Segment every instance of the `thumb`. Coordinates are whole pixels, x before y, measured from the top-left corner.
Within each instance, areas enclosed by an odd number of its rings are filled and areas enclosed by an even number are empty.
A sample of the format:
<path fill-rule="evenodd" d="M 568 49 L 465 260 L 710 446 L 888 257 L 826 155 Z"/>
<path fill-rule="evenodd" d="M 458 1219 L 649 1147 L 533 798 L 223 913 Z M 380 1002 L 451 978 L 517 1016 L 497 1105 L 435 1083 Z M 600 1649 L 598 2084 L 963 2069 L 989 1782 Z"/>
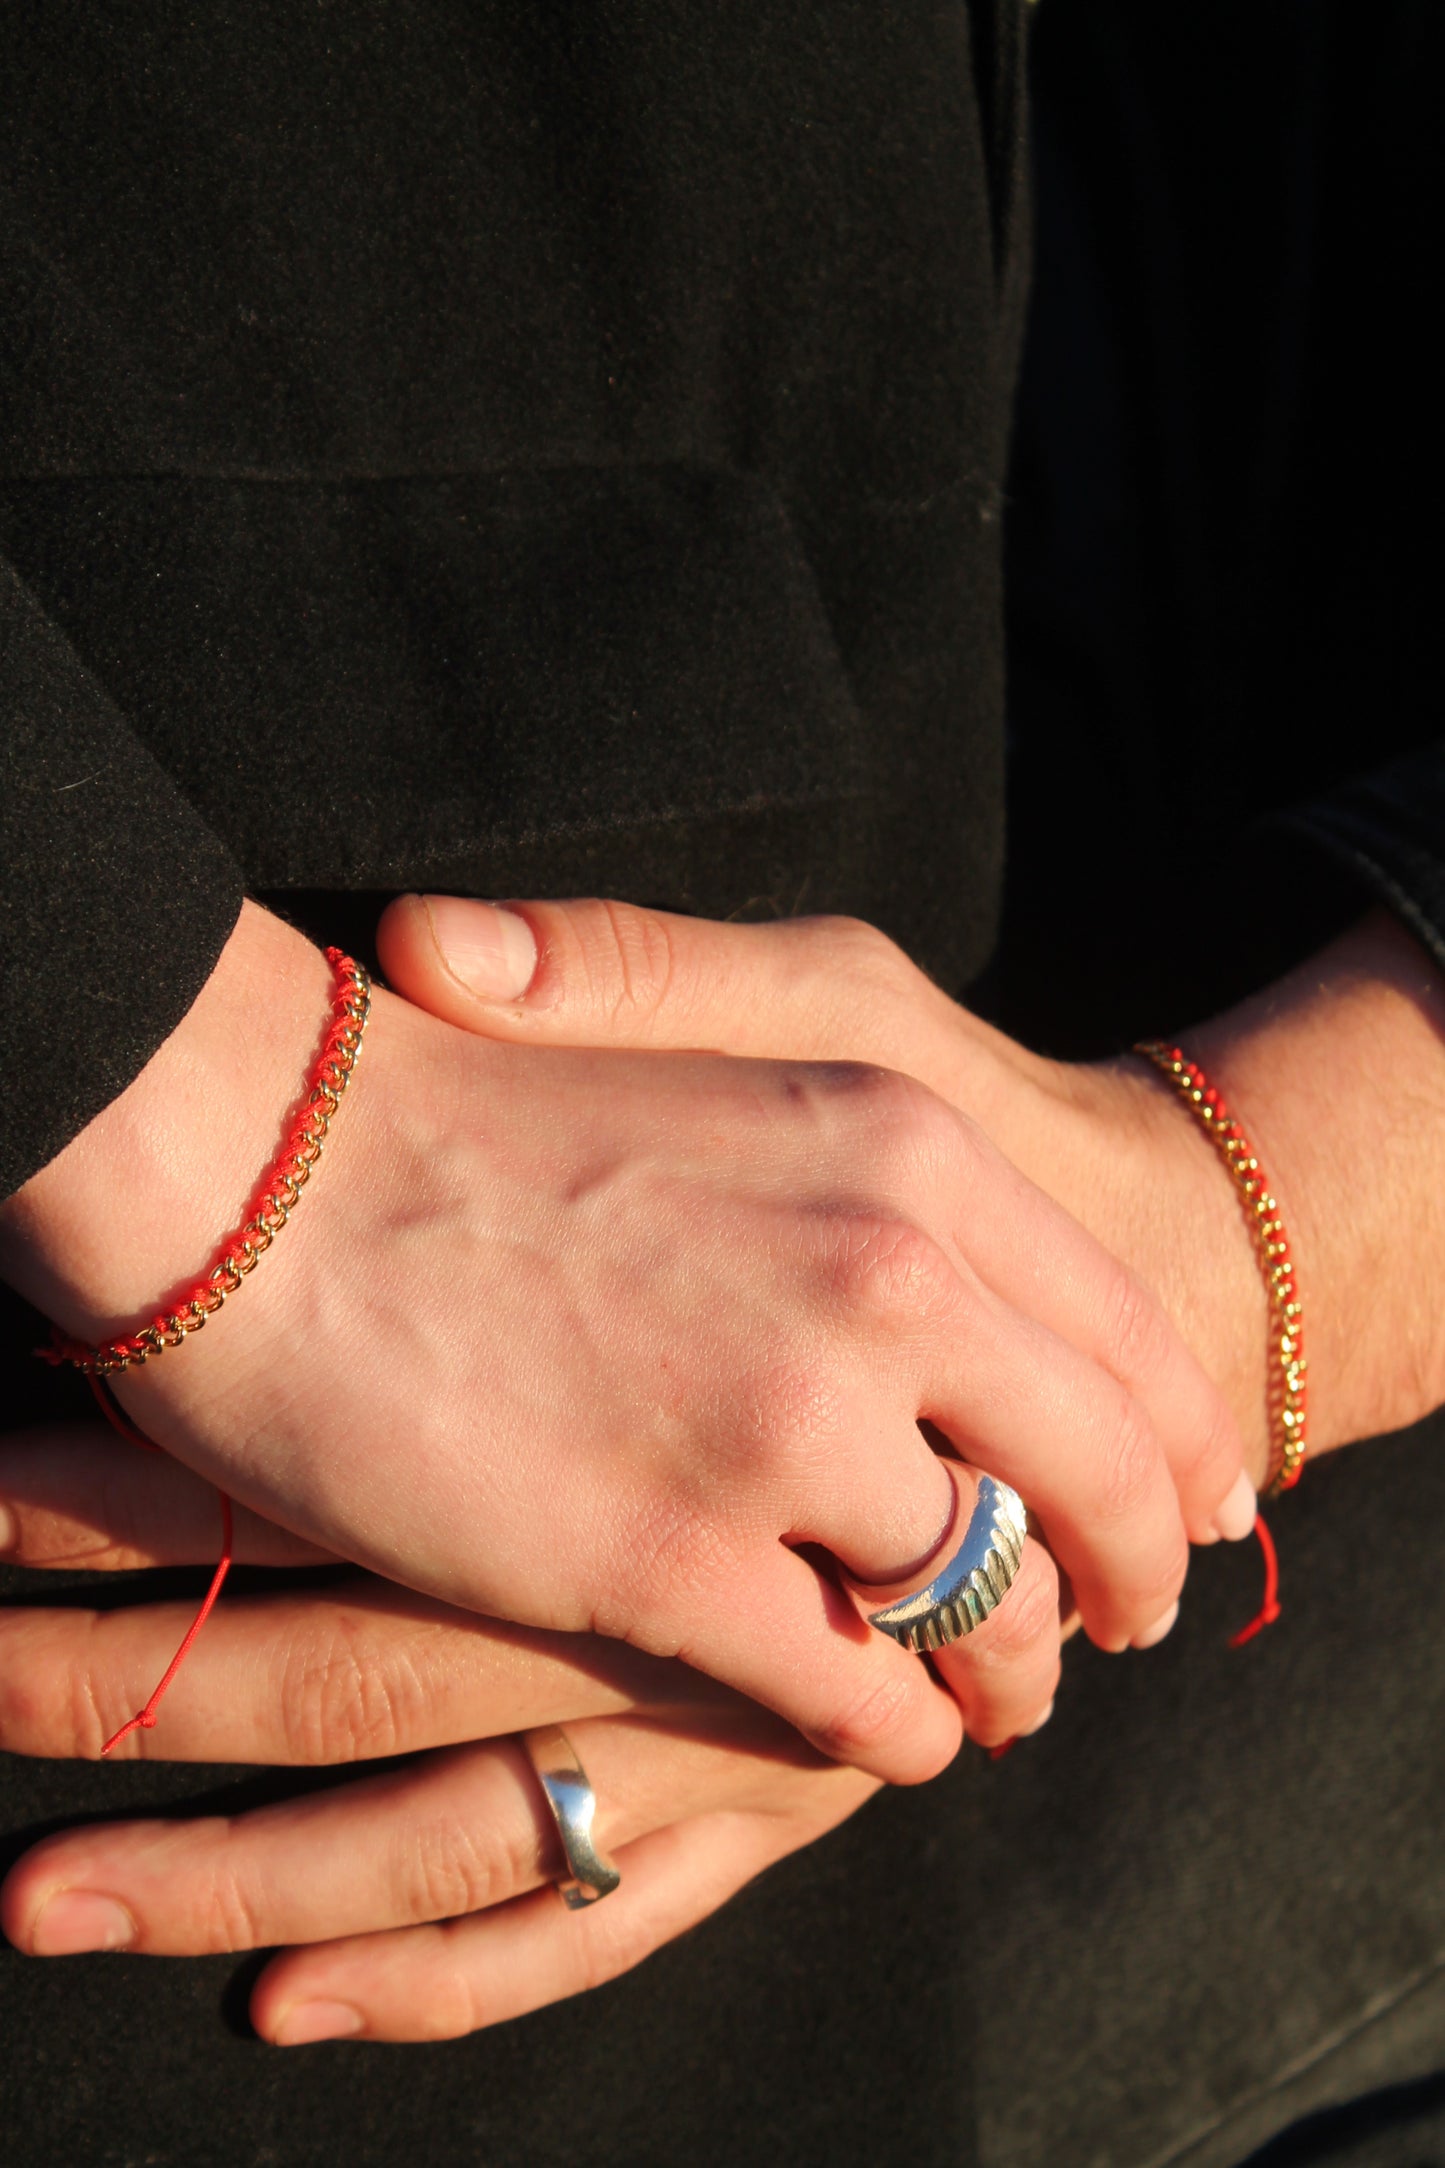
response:
<path fill-rule="evenodd" d="M 393 990 L 446 1021 L 486 1036 L 533 1043 L 662 1049 L 701 1048 L 771 1058 L 864 1060 L 905 1067 L 903 1040 L 917 1035 L 920 1007 L 944 1003 L 944 997 L 886 936 L 858 921 L 841 918 L 798 919 L 763 925 L 720 924 L 606 900 L 496 904 L 453 897 L 409 895 L 387 906 L 376 939 L 383 969 Z"/>

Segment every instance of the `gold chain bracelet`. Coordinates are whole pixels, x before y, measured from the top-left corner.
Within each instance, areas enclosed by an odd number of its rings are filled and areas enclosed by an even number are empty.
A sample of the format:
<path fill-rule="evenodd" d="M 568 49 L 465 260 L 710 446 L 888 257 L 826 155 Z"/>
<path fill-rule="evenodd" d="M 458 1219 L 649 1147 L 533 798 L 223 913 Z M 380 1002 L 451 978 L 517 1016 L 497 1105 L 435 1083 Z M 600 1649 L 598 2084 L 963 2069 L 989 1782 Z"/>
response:
<path fill-rule="evenodd" d="M 55 1331 L 50 1345 L 36 1352 L 53 1364 L 69 1364 L 87 1376 L 103 1378 L 141 1366 L 165 1350 L 179 1346 L 235 1293 L 285 1226 L 315 1168 L 359 1055 L 370 1008 L 370 981 L 364 968 L 336 948 L 325 951 L 337 979 L 330 1026 L 283 1150 L 264 1175 L 255 1204 L 244 1225 L 222 1245 L 218 1263 L 176 1303 L 131 1333 L 94 1346 Z"/>
<path fill-rule="evenodd" d="M 1306 1395 L 1301 1302 L 1298 1281 L 1277 1199 L 1253 1148 L 1240 1125 L 1198 1065 L 1187 1058 L 1179 1047 L 1147 1040 L 1133 1050 L 1151 1062 L 1176 1091 L 1220 1154 L 1241 1197 L 1264 1279 L 1270 1314 L 1270 1359 L 1268 1389 L 1271 1438 L 1270 1463 L 1261 1495 L 1273 1498 L 1299 1481 L 1306 1456 Z"/>

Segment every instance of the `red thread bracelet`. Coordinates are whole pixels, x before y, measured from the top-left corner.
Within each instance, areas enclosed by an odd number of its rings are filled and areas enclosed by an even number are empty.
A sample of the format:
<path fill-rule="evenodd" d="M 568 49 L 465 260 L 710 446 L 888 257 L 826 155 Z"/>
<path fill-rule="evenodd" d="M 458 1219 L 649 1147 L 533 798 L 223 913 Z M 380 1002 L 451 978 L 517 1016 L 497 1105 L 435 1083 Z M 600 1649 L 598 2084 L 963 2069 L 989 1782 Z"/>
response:
<path fill-rule="evenodd" d="M 1283 1218 L 1270 1182 L 1244 1130 L 1204 1071 L 1178 1047 L 1150 1040 L 1134 1048 L 1163 1075 L 1208 1136 L 1226 1166 L 1243 1204 L 1264 1280 L 1271 1321 L 1271 1357 L 1267 1389 L 1271 1430 L 1270 1461 L 1261 1495 L 1272 1498 L 1298 1483 L 1306 1459 L 1307 1402 L 1301 1301 L 1298 1281 Z M 1259 1614 L 1230 1641 L 1240 1647 L 1279 1617 L 1277 1552 L 1261 1514 L 1254 1527 L 1265 1558 L 1265 1593 Z"/>
<path fill-rule="evenodd" d="M 69 1364 L 88 1375 L 104 1376 L 141 1365 L 200 1329 L 239 1287 L 288 1221 L 313 1170 L 359 1054 L 370 1007 L 370 980 L 364 968 L 336 948 L 325 951 L 340 981 L 332 1006 L 335 1014 L 285 1145 L 266 1173 L 245 1223 L 225 1242 L 212 1272 L 194 1285 L 173 1311 L 160 1313 L 133 1333 L 93 1346 L 53 1330 L 51 1345 L 35 1352 L 54 1365 Z"/>
<path fill-rule="evenodd" d="M 331 1023 L 284 1146 L 267 1171 L 245 1223 L 222 1246 L 217 1264 L 178 1304 L 132 1334 L 92 1346 L 53 1330 L 51 1343 L 34 1352 L 52 1365 L 68 1364 L 85 1375 L 102 1414 L 122 1438 L 148 1450 L 161 1450 L 118 1408 L 105 1381 L 111 1374 L 140 1366 L 167 1349 L 179 1346 L 235 1293 L 286 1224 L 320 1158 L 325 1139 L 357 1061 L 370 1008 L 370 981 L 365 969 L 337 948 L 325 951 L 338 979 Z M 218 1490 L 222 1524 L 222 1548 L 207 1593 L 169 1665 L 144 1707 L 102 1745 L 103 1757 L 135 1730 L 154 1728 L 160 1702 L 179 1671 L 221 1593 L 233 1558 L 233 1512 L 231 1498 Z"/>

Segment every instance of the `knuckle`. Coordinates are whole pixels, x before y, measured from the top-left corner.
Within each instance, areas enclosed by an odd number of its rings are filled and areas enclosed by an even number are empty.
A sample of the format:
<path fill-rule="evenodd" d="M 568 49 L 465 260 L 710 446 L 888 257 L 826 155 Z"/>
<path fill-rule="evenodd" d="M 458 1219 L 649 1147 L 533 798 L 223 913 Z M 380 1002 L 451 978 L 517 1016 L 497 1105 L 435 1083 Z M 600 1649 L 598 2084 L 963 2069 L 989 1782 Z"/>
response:
<path fill-rule="evenodd" d="M 464 1920 L 445 1921 L 432 1930 L 436 1939 L 429 1951 L 430 1959 L 423 1991 L 411 2015 L 406 2037 L 420 2042 L 460 2038 L 494 2022 L 499 2014 L 495 2006 L 502 1988 L 484 1976 L 479 1978 L 467 1961 Z"/>
<path fill-rule="evenodd" d="M 918 970 L 895 941 L 874 924 L 849 915 L 827 915 L 814 922 L 828 954 L 830 966 L 837 968 L 840 964 L 850 977 L 859 976 L 872 980 L 894 981 L 913 978 Z"/>
<path fill-rule="evenodd" d="M 845 1391 L 837 1369 L 821 1356 L 811 1359 L 786 1353 L 755 1374 L 745 1389 L 739 1414 L 724 1448 L 734 1473 L 749 1467 L 766 1480 L 779 1478 L 802 1462 L 811 1463 L 835 1450 L 846 1431 Z"/>
<path fill-rule="evenodd" d="M 899 1070 L 874 1063 L 842 1059 L 776 1063 L 777 1088 L 792 1115 L 810 1114 L 841 1167 L 846 1193 L 858 1194 L 860 1184 L 889 1192 L 900 1179 L 910 1183 L 959 1173 L 974 1125 L 927 1085 Z"/>
<path fill-rule="evenodd" d="M 960 1294 L 958 1278 L 934 1239 L 905 1219 L 866 1215 L 851 1215 L 841 1230 L 828 1274 L 830 1292 L 850 1311 L 889 1324 L 938 1322 L 954 1313 Z"/>
<path fill-rule="evenodd" d="M 623 1906 L 608 1914 L 603 1907 L 593 1907 L 585 1916 L 588 1928 L 578 1938 L 573 1991 L 585 1993 L 605 1985 L 633 1969 L 650 1954 L 657 1943 L 652 1925 L 645 1914 L 639 1916 Z"/>
<path fill-rule="evenodd" d="M 591 1001 L 617 1026 L 625 1019 L 651 1021 L 666 1003 L 676 974 L 677 958 L 673 930 L 665 915 L 640 907 L 603 898 L 582 925 L 582 960 Z"/>
<path fill-rule="evenodd" d="M 890 1101 L 896 1073 L 878 1064 L 848 1059 L 833 1059 L 779 1064 L 779 1081 L 785 1098 L 794 1107 L 835 1112 L 840 1102 L 847 1117 L 855 1120 L 880 1102 Z"/>
<path fill-rule="evenodd" d="M 256 1948 L 269 1939 L 242 1872 L 222 1857 L 213 1865 L 202 1894 L 199 1934 L 206 1948 L 213 1951 L 240 1951 Z"/>
<path fill-rule="evenodd" d="M 420 1818 L 397 1831 L 398 1856 L 396 1882 L 406 1917 L 418 1922 L 435 1922 L 484 1910 L 517 1894 L 535 1874 L 536 1859 L 513 1830 L 493 1825 L 469 1828 L 452 1815 Z"/>
<path fill-rule="evenodd" d="M 962 1114 L 924 1084 L 895 1072 L 885 1072 L 891 1080 L 887 1101 L 887 1128 L 882 1144 L 886 1162 L 910 1187 L 932 1197 L 943 1186 L 954 1187 L 964 1174 L 971 1130 Z"/>
<path fill-rule="evenodd" d="M 405 1664 L 379 1664 L 358 1620 L 342 1609 L 329 1615 L 310 1635 L 297 1631 L 282 1657 L 276 1707 L 288 1758 L 300 1764 L 327 1764 L 385 1756 L 402 1750 L 410 1727 L 406 1719 L 415 1683 Z"/>
<path fill-rule="evenodd" d="M 1108 1527 L 1118 1527 L 1134 1521 L 1147 1509 L 1155 1493 L 1159 1473 L 1160 1449 L 1152 1428 L 1136 1403 L 1125 1397 L 1122 1407 L 1117 1404 L 1104 1432 L 1097 1468 L 1095 1514 Z"/>
<path fill-rule="evenodd" d="M 1245 1463 L 1243 1439 L 1237 1423 L 1224 1398 L 1212 1384 L 1206 1383 L 1201 1419 L 1187 1430 L 1190 1443 L 1181 1456 L 1178 1479 L 1182 1486 L 1192 1489 L 1209 1489 L 1211 1506 L 1220 1505 Z"/>
<path fill-rule="evenodd" d="M 65 1706 L 69 1753 L 78 1759 L 99 1760 L 103 1744 L 140 1704 L 141 1695 L 122 1710 L 118 1693 L 111 1687 L 105 1646 L 109 1621 L 104 1613 L 90 1615 L 85 1647 L 79 1659 L 65 1671 Z M 132 1732 L 118 1751 L 132 1758 L 143 1756 L 148 1740 L 145 1731 Z"/>
<path fill-rule="evenodd" d="M 820 1750 L 834 1760 L 846 1762 L 870 1762 L 888 1751 L 905 1736 L 917 1715 L 916 1684 L 906 1671 L 890 1669 L 882 1678 L 872 1682 L 856 1699 L 822 1724 L 812 1735 Z"/>
<path fill-rule="evenodd" d="M 997 1669 L 1035 1651 L 1040 1643 L 1060 1639 L 1058 1570 L 1042 1547 L 1031 1543 L 1027 1566 L 999 1606 L 963 1644 L 964 1655 L 972 1654 L 982 1668 Z"/>
<path fill-rule="evenodd" d="M 1160 1368 L 1167 1351 L 1167 1328 L 1157 1303 L 1123 1265 L 1113 1265 L 1102 1296 L 1102 1322 L 1108 1365 L 1119 1377 L 1145 1377 Z"/>
<path fill-rule="evenodd" d="M 598 1562 L 596 1594 L 588 1621 L 590 1631 L 659 1656 L 677 1655 L 682 1631 L 678 1622 L 694 1617 L 737 1567 L 730 1530 L 720 1525 L 715 1508 L 710 1516 L 703 1502 L 664 1496 L 618 1531 L 611 1555 Z M 700 1479 L 706 1488 L 708 1471 Z"/>

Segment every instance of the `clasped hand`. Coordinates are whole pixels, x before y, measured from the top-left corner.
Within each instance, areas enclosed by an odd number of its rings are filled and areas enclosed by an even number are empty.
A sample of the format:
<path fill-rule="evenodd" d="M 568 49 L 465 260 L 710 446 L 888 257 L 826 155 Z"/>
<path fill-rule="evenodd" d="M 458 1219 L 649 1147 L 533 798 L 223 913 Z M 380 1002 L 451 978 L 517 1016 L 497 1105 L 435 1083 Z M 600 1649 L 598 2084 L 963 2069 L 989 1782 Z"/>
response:
<path fill-rule="evenodd" d="M 495 1906 L 551 1872 L 549 1839 L 510 1746 L 456 1749 L 423 1769 L 264 1816 L 223 1848 L 201 1831 L 70 1833 L 32 1852 L 6 1886 L 6 1926 L 24 1947 L 45 1948 L 41 1900 L 78 1884 L 120 1893 L 135 1947 L 193 1948 L 338 1934 L 473 1911 L 483 1975 L 513 1933 L 538 1955 L 507 1996 L 361 1997 L 373 2037 L 466 2029 L 618 1969 L 862 1800 L 877 1777 L 918 1781 L 944 1765 L 966 1727 L 984 1742 L 1029 1728 L 1047 1708 L 1058 1672 L 1060 1567 L 1087 1633 L 1109 1649 L 1151 1640 L 1173 1615 L 1188 1549 L 1250 1520 L 1235 1420 L 1154 1297 L 957 1108 L 891 1068 L 564 1045 L 566 1016 L 475 1001 L 410 903 L 393 908 L 383 939 L 389 976 L 413 1001 L 380 996 L 364 1066 L 315 1193 L 234 1315 L 124 1387 L 129 1410 L 174 1457 L 254 1508 L 242 1539 L 255 1558 L 333 1553 L 426 1594 L 432 1605 L 377 1589 L 222 1608 L 151 1750 L 298 1759 L 296 1735 L 247 1704 L 308 1620 L 365 1619 L 355 1706 L 390 1711 L 378 1734 L 316 1727 L 313 1755 L 393 1752 L 553 1721 L 605 1720 L 584 1751 L 629 1860 L 627 1887 L 580 1930 L 551 1899 Z M 868 1630 L 837 1574 L 884 1583 L 931 1556 L 945 1532 L 953 1491 L 919 1425 L 1024 1492 L 1046 1533 L 1000 1612 L 930 1670 Z M 7 1456 L 0 1491 L 17 1503 L 22 1559 L 77 1564 L 67 1528 L 99 1528 L 98 1562 L 203 1553 L 184 1467 L 131 1469 L 155 1517 L 149 1548 L 110 1547 L 120 1484 L 85 1474 L 118 1444 L 40 1455 L 33 1439 Z M 248 907 L 229 956 L 186 1025 L 118 1105 L 132 1135 L 164 1104 L 177 1198 L 203 1155 L 203 1124 L 187 1125 L 185 1078 L 207 1091 L 256 971 L 294 986 L 300 1013 L 315 979 L 297 937 Z M 73 1330 L 124 1321 L 139 1303 L 96 1243 L 84 1257 L 65 1238 L 94 1170 L 100 1119 L 37 1183 L 12 1272 Z M 87 1675 L 88 1706 L 122 1715 L 165 1637 L 143 1610 L 114 1620 L 87 1663 L 62 1627 L 22 1613 L 7 1626 Z M 93 1751 L 98 1739 L 47 1720 L 24 1679 L 34 1643 L 9 1660 L 2 1744 L 33 1752 Z M 345 1902 L 304 1864 L 339 1810 L 380 1863 Z M 258 2023 L 279 2038 L 301 1991 L 285 1966 L 364 1963 L 346 1945 L 290 1957 L 257 1988 Z M 446 1683 L 406 1707 L 407 1664 L 423 1620 Z M 638 1712 L 615 1778 L 607 1739 L 620 1694 Z M 476 1834 L 474 1784 L 510 1803 Z M 718 1850 L 696 1840 L 720 1816 L 739 1840 Z M 441 1611 L 435 1600 L 519 1623 L 508 1629 Z M 411 1872 L 395 1873 L 394 1828 L 406 1829 Z M 463 1827 L 492 1864 L 458 1862 Z M 456 1651 L 486 1652 L 480 1689 Z"/>

